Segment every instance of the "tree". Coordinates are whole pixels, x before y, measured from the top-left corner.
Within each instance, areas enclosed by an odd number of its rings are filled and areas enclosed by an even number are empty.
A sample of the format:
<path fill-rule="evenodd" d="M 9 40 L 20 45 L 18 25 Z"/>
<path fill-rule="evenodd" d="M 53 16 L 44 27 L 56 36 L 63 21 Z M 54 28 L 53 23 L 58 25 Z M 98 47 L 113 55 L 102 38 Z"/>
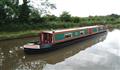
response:
<path fill-rule="evenodd" d="M 6 21 L 4 20 L 8 20 L 9 23 L 9 20 L 11 20 L 16 17 L 17 17 L 18 9 L 19 0 L 1 0 L 0 3 L 0 13 L 1 19 L 3 22 L 8 22 Z"/>
<path fill-rule="evenodd" d="M 4 8 L 3 5 L 0 5 L 0 22 L 3 23 L 4 23 L 4 21 L 6 18 L 6 13 Z"/>
<path fill-rule="evenodd" d="M 43 18 L 46 19 L 44 20 L 48 22 L 51 21 L 56 21 L 57 19 L 58 18 L 54 15 L 45 14 L 47 15 L 43 16 Z"/>
<path fill-rule="evenodd" d="M 119 18 L 120 16 L 116 14 L 112 14 L 108 16 L 115 18 Z"/>
<path fill-rule="evenodd" d="M 0 0 L 0 21 L 5 22 L 3 21 L 8 22 L 4 20 L 8 20 L 12 21 L 10 20 L 16 21 L 21 20 L 18 22 L 28 22 L 29 18 L 33 15 L 29 15 L 33 13 L 32 11 L 34 11 L 33 8 L 35 7 L 31 7 L 33 6 L 29 4 L 30 2 L 30 0 L 23 0 L 23 4 L 21 5 L 19 5 L 19 0 Z M 37 14 L 41 16 L 41 14 L 45 13 L 45 11 L 48 11 L 48 8 L 52 8 L 50 9 L 56 8 L 54 4 L 51 3 L 47 0 L 39 0 L 41 1 L 45 1 L 38 4 L 42 4 L 40 5 L 45 7 L 46 8 L 39 7 L 41 8 L 36 10 L 38 10 L 39 13 L 40 11 L 40 14 Z M 41 11 L 44 11 L 44 12 L 41 13 Z"/>
<path fill-rule="evenodd" d="M 39 11 L 40 15 L 43 15 L 41 16 L 48 14 L 50 14 L 50 10 L 52 9 L 56 9 L 56 8 L 55 4 L 54 4 L 50 2 L 48 1 L 50 0 L 37 0 L 37 3 L 36 2 L 36 0 L 34 0 L 30 2 L 29 5 L 33 7 L 31 8 L 35 8 Z M 37 5 L 34 6 L 35 3 Z M 34 11 L 34 10 L 33 9 L 33 11 Z"/>
<path fill-rule="evenodd" d="M 63 21 L 67 22 L 71 21 L 71 14 L 70 16 L 69 12 L 64 11 L 60 16 L 60 20 Z"/>
<path fill-rule="evenodd" d="M 28 22 L 29 16 L 30 11 L 31 12 L 28 5 L 29 1 L 27 0 L 23 0 L 23 4 L 21 6 L 20 4 L 19 11 L 19 16 L 20 22 Z"/>
<path fill-rule="evenodd" d="M 29 5 L 30 13 L 29 14 L 30 19 L 34 20 L 35 22 L 40 20 L 40 22 L 43 22 L 46 21 L 46 19 L 48 19 L 49 18 L 51 20 L 53 19 L 49 17 L 47 14 L 51 12 L 49 11 L 50 9 L 56 9 L 56 6 L 53 4 L 49 2 L 49 0 L 40 0 L 38 1 L 38 4 L 35 5 L 39 7 L 34 7 L 34 5 L 33 4 L 34 4 L 34 1 L 32 1 L 32 3 L 30 2 L 27 5 Z M 42 17 L 42 16 L 45 16 L 45 17 Z M 51 15 L 50 15 L 52 17 Z M 35 20 L 37 20 L 35 21 Z M 33 3 L 33 4 L 32 3 Z M 54 16 L 53 16 L 54 17 Z"/>
<path fill-rule="evenodd" d="M 80 21 L 80 17 L 72 17 L 72 22 L 77 23 L 81 22 Z"/>

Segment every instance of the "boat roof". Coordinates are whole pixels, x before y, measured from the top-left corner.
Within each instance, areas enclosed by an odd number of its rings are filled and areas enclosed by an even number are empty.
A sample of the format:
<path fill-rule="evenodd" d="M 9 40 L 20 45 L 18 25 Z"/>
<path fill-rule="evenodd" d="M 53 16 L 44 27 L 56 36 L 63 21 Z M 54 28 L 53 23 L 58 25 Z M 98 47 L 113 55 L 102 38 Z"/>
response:
<path fill-rule="evenodd" d="M 97 25 L 93 26 L 89 26 L 81 27 L 74 28 L 64 29 L 53 30 L 49 31 L 42 31 L 45 33 L 51 33 L 52 35 L 53 31 L 55 33 L 64 32 L 77 30 L 90 28 L 100 27 Z"/>

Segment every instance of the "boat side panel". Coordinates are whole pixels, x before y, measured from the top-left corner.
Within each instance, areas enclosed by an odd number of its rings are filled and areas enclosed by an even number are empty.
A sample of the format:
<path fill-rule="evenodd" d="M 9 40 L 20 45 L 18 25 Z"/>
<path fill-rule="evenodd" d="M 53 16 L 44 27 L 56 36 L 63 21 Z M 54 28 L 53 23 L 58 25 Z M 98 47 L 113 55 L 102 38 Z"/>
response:
<path fill-rule="evenodd" d="M 88 28 L 75 31 L 67 32 L 54 34 L 54 43 L 57 43 L 66 41 L 77 38 L 82 37 L 89 35 L 95 34 L 103 31 L 103 29 L 104 31 L 103 26 L 99 26 L 101 27 Z M 71 37 L 67 38 L 66 39 L 65 35 L 68 34 L 71 33 L 73 35 Z M 84 33 L 81 33 L 82 32 Z"/>
<path fill-rule="evenodd" d="M 55 43 L 62 42 L 73 39 L 80 37 L 82 37 L 88 35 L 88 30 L 87 29 L 83 29 L 81 30 L 75 31 L 62 33 L 58 34 L 55 34 L 54 37 L 54 41 Z M 67 38 L 65 38 L 65 35 L 69 33 L 73 34 L 72 35 L 71 37 Z M 83 32 L 83 34 L 79 33 L 82 32 Z"/>
<path fill-rule="evenodd" d="M 97 28 L 93 28 L 92 30 L 95 34 L 97 32 Z"/>
<path fill-rule="evenodd" d="M 60 33 L 62 34 L 56 34 L 54 35 L 55 39 L 54 37 L 55 41 L 59 40 L 63 40 L 64 38 L 64 33 Z"/>
<path fill-rule="evenodd" d="M 80 31 L 74 31 L 76 32 L 72 32 L 73 37 L 81 36 L 80 35 Z"/>

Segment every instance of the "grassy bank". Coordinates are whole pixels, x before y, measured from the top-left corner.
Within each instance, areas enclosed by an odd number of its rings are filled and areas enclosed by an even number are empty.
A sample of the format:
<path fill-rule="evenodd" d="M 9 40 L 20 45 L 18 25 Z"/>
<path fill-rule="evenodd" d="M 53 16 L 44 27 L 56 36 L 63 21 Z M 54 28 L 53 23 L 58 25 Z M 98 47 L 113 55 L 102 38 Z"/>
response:
<path fill-rule="evenodd" d="M 120 24 L 108 24 L 108 26 L 107 24 L 108 28 L 116 29 L 120 29 Z"/>
<path fill-rule="evenodd" d="M 27 37 L 38 36 L 39 34 L 42 30 L 29 30 L 31 31 L 26 31 L 12 32 L 0 32 L 0 40 L 6 40 L 10 39 L 23 38 Z"/>

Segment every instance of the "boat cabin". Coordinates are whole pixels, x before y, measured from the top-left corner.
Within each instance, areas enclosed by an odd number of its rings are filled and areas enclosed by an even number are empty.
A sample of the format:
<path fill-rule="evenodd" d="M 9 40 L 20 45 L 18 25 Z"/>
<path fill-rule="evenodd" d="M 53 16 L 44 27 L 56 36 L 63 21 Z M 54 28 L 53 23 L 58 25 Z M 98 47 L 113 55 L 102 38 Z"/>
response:
<path fill-rule="evenodd" d="M 97 25 L 95 26 L 90 26 L 75 28 L 68 29 L 56 30 L 48 31 L 44 31 L 40 33 L 40 40 L 41 44 L 44 44 L 42 45 L 47 44 L 52 44 L 62 42 L 73 39 L 83 37 L 89 35 L 96 34 L 94 33 L 103 32 L 101 31 L 105 30 L 104 26 L 100 25 L 99 26 Z"/>

